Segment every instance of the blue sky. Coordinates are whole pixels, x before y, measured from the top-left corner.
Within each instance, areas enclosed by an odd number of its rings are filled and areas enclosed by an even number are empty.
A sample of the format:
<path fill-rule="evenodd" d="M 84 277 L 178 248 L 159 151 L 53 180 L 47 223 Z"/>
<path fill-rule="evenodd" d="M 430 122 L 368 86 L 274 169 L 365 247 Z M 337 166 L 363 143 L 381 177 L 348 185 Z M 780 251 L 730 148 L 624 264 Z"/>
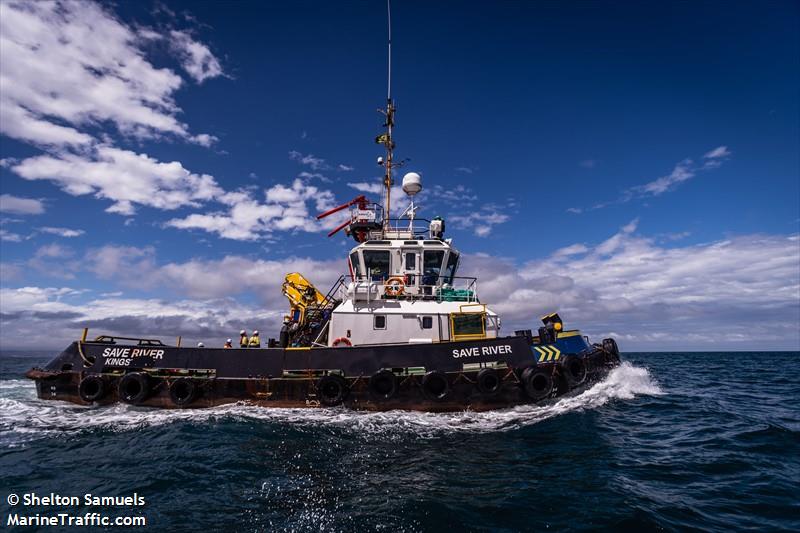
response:
<path fill-rule="evenodd" d="M 481 298 L 502 313 L 507 329 L 534 326 L 537 315 L 557 308 L 569 323 L 597 336 L 616 335 L 625 349 L 800 349 L 800 108 L 800 9 L 795 2 L 748 3 L 498 2 L 396 2 L 393 11 L 393 94 L 397 102 L 397 154 L 424 178 L 420 217 L 444 216 L 456 245 L 466 254 L 462 272 L 480 275 Z M 0 3 L 0 202 L 2 347 L 21 347 L 45 327 L 54 347 L 75 336 L 83 324 L 107 331 L 220 342 L 243 327 L 275 334 L 285 306 L 279 287 L 285 272 L 299 269 L 324 288 L 343 272 L 345 252 L 353 243 L 340 236 L 329 239 L 313 215 L 380 184 L 376 137 L 386 93 L 385 5 L 380 2 L 210 3 L 17 3 Z M 770 327 L 752 328 L 755 317 Z"/>

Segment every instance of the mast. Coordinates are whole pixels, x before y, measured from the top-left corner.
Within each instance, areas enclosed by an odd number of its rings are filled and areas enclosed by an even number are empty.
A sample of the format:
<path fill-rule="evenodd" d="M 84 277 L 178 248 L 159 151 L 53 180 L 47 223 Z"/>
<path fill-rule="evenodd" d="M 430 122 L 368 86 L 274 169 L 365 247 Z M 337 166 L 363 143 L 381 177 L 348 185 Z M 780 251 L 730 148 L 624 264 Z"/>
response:
<path fill-rule="evenodd" d="M 392 137 L 392 132 L 394 124 L 394 116 L 395 108 L 391 96 L 391 9 L 390 0 L 387 0 L 388 42 L 388 74 L 386 111 L 384 112 L 386 119 L 384 126 L 386 130 L 384 141 L 386 152 L 384 183 L 385 192 L 384 232 L 390 230 L 390 220 L 391 187 L 393 183 L 392 177 L 393 163 L 393 151 L 394 145 Z"/>

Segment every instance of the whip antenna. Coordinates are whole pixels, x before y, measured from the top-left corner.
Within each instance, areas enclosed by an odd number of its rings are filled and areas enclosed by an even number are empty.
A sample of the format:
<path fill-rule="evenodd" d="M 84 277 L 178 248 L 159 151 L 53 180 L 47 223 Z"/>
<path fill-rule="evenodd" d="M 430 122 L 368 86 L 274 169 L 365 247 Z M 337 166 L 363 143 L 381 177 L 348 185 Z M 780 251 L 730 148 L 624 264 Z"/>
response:
<path fill-rule="evenodd" d="M 391 8 L 390 4 L 391 0 L 387 0 L 387 10 L 388 32 L 388 78 L 387 97 L 387 101 L 391 101 L 391 57 L 392 59 L 391 48 Z"/>
<path fill-rule="evenodd" d="M 387 117 L 384 126 L 387 131 L 375 140 L 386 147 L 386 158 L 384 162 L 379 159 L 379 164 L 384 165 L 385 171 L 383 182 L 385 190 L 384 218 L 383 225 L 384 233 L 389 230 L 391 213 L 390 209 L 392 178 L 392 168 L 400 165 L 393 162 L 393 152 L 394 144 L 392 138 L 392 131 L 394 124 L 394 115 L 395 109 L 391 97 L 391 0 L 387 0 L 388 44 L 388 70 L 387 99 L 386 110 L 378 110 Z"/>

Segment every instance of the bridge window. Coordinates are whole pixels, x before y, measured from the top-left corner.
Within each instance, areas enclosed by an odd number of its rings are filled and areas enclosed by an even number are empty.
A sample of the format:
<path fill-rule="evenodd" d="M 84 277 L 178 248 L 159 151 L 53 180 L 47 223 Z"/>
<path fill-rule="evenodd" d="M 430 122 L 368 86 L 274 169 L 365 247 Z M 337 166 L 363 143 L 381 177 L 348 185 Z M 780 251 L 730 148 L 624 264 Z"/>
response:
<path fill-rule="evenodd" d="M 372 281 L 384 281 L 389 278 L 390 268 L 390 252 L 382 250 L 364 250 L 363 253 L 364 262 L 368 278 Z"/>
<path fill-rule="evenodd" d="M 437 285 L 444 257 L 444 251 L 440 250 L 434 251 L 426 250 L 423 255 L 423 264 L 422 285 Z"/>
<path fill-rule="evenodd" d="M 353 252 L 350 256 L 350 260 L 352 267 L 353 272 L 355 277 L 358 278 L 363 277 L 363 272 L 361 271 L 361 267 L 359 257 L 357 252 Z"/>
<path fill-rule="evenodd" d="M 451 251 L 449 255 L 447 263 L 444 274 L 444 283 L 452 284 L 458 265 L 459 255 L 458 253 Z"/>

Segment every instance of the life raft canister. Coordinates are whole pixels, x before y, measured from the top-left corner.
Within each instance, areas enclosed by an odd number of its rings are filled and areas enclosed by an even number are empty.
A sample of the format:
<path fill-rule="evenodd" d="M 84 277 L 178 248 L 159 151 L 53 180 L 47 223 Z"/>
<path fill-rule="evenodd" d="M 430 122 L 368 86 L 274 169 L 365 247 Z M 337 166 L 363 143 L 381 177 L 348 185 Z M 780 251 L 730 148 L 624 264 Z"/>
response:
<path fill-rule="evenodd" d="M 587 369 L 585 360 L 574 355 L 569 355 L 560 359 L 559 364 L 561 374 L 566 379 L 569 386 L 573 388 L 581 384 L 586 380 L 587 374 Z"/>
<path fill-rule="evenodd" d="M 382 369 L 372 375 L 369 380 L 368 386 L 370 391 L 378 398 L 384 400 L 392 398 L 398 392 L 398 385 L 397 378 L 391 370 L 386 369 Z"/>
<path fill-rule="evenodd" d="M 149 378 L 146 374 L 139 372 L 132 372 L 124 375 L 120 380 L 118 384 L 118 394 L 120 399 L 125 403 L 136 404 L 143 402 L 150 394 L 150 387 Z"/>
<path fill-rule="evenodd" d="M 450 386 L 447 377 L 443 372 L 434 370 L 427 373 L 423 376 L 422 383 L 423 391 L 427 397 L 436 400 L 441 400 L 445 398 L 449 392 Z"/>
<path fill-rule="evenodd" d="M 549 396 L 553 389 L 553 380 L 551 371 L 534 367 L 528 367 L 522 372 L 521 380 L 526 393 L 532 400 L 540 400 Z"/>
<path fill-rule="evenodd" d="M 189 378 L 179 378 L 171 383 L 169 387 L 170 398 L 175 405 L 181 407 L 191 404 L 196 399 L 198 392 L 198 388 L 195 382 Z"/>
<path fill-rule="evenodd" d="M 107 391 L 107 387 L 106 380 L 100 376 L 94 375 L 89 375 L 81 380 L 79 387 L 79 395 L 82 400 L 89 403 L 95 402 L 103 398 Z"/>
<path fill-rule="evenodd" d="M 353 345 L 352 344 L 351 342 L 348 338 L 344 337 L 339 337 L 332 342 L 332 347 L 341 347 L 345 346 L 349 347 Z"/>
<path fill-rule="evenodd" d="M 343 402 L 346 397 L 349 390 L 346 380 L 342 377 L 337 375 L 325 375 L 317 382 L 316 389 L 317 397 L 321 404 L 331 407 L 339 405 Z"/>
<path fill-rule="evenodd" d="M 495 394 L 501 389 L 502 381 L 496 370 L 488 368 L 484 368 L 477 374 L 476 381 L 476 385 L 480 392 L 484 394 Z"/>

